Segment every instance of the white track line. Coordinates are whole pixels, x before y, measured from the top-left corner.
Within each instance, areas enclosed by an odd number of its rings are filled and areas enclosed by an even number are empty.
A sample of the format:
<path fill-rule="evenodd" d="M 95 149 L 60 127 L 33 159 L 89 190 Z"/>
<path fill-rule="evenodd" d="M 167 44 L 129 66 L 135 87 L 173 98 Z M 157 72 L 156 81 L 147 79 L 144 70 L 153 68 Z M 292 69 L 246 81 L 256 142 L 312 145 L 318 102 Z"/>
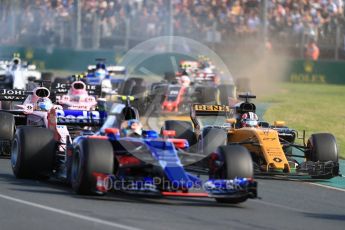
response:
<path fill-rule="evenodd" d="M 345 189 L 334 187 L 326 185 L 315 183 L 310 183 L 309 181 L 309 184 L 317 186 L 326 188 L 339 191 L 345 192 Z"/>
<path fill-rule="evenodd" d="M 131 230 L 141 230 L 141 229 L 113 222 L 100 219 L 75 213 L 68 211 L 51 207 L 44 205 L 31 202 L 20 199 L 5 195 L 1 194 L 0 193 L 0 198 L 1 198 L 18 203 L 22 204 L 41 209 L 56 213 L 67 216 L 87 221 L 100 224 L 103 225 L 113 227 L 118 229 Z"/>

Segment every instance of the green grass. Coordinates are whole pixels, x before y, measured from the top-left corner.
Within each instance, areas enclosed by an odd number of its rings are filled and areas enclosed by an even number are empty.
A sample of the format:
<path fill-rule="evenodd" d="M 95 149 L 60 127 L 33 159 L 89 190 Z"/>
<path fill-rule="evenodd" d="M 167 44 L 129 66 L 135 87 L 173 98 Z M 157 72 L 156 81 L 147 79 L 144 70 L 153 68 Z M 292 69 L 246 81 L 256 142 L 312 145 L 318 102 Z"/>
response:
<path fill-rule="evenodd" d="M 329 132 L 335 135 L 340 151 L 340 156 L 345 159 L 345 86 L 335 85 L 311 84 L 282 83 L 278 86 L 280 91 L 271 95 L 261 96 L 260 102 L 270 103 L 264 115 L 264 120 L 265 120 L 271 123 L 277 120 L 284 120 L 289 127 L 299 131 L 306 130 L 307 138 L 313 133 L 322 132 Z"/>

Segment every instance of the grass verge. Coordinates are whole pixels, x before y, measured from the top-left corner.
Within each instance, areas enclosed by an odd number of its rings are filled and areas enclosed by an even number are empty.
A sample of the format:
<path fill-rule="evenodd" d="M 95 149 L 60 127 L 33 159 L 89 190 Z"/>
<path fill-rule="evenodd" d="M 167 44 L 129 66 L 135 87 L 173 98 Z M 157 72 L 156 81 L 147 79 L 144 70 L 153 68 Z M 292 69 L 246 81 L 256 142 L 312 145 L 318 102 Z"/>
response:
<path fill-rule="evenodd" d="M 307 138 L 313 133 L 322 132 L 329 132 L 335 135 L 340 151 L 340 155 L 344 160 L 345 156 L 345 86 L 339 85 L 309 84 L 285 83 L 280 83 L 278 92 L 270 95 L 263 96 L 260 98 L 260 102 L 269 103 L 269 106 L 264 115 L 264 120 L 265 120 L 271 123 L 277 120 L 284 120 L 288 126 L 299 131 L 306 130 Z"/>

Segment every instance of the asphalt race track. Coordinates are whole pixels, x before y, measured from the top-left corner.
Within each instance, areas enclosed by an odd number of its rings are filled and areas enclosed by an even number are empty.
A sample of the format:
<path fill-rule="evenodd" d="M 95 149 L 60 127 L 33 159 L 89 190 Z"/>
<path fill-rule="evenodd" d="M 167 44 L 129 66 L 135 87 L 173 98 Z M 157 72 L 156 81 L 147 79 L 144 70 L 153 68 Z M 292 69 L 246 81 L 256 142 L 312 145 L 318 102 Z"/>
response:
<path fill-rule="evenodd" d="M 259 180 L 259 194 L 262 199 L 248 201 L 238 205 L 228 205 L 218 204 L 214 200 L 206 198 L 201 199 L 181 198 L 150 198 L 111 194 L 103 197 L 86 197 L 75 195 L 69 187 L 58 182 L 50 181 L 43 182 L 17 179 L 13 176 L 8 159 L 0 159 L 0 230 L 17 229 L 32 229 L 36 230 L 45 229 L 86 229 L 191 229 L 287 229 L 344 229 L 345 223 L 345 190 L 339 190 L 316 186 L 305 182 L 274 180 Z"/>

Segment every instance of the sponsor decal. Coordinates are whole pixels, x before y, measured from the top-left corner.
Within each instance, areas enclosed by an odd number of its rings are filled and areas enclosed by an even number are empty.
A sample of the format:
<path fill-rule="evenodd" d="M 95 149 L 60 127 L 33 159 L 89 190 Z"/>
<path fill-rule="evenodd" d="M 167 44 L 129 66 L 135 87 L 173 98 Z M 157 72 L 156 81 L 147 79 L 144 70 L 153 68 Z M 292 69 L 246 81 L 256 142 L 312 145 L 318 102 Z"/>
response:
<path fill-rule="evenodd" d="M 223 105 L 205 105 L 195 104 L 197 105 L 193 105 L 195 111 L 218 112 L 229 112 L 230 110 L 229 106 Z"/>
<path fill-rule="evenodd" d="M 274 160 L 273 161 L 277 162 L 278 163 L 282 162 L 282 159 L 281 159 L 277 157 L 276 157 L 272 159 Z"/>
<path fill-rule="evenodd" d="M 317 72 L 318 71 L 314 71 L 314 66 L 313 62 L 309 61 L 306 61 L 304 64 L 304 71 L 292 73 L 290 76 L 290 81 L 293 82 L 313 83 L 326 83 L 326 76 Z"/>
<path fill-rule="evenodd" d="M 100 120 L 105 118 L 105 114 L 98 111 L 86 111 L 68 110 L 57 110 L 56 112 L 57 120 L 59 124 L 72 123 L 83 124 L 92 123 L 96 124 L 100 123 Z"/>
<path fill-rule="evenodd" d="M 57 83 L 52 85 L 52 88 L 55 93 L 61 93 L 59 94 L 66 93 L 67 93 L 70 88 L 71 88 L 71 84 L 69 83 Z M 94 85 L 86 84 L 86 91 L 91 95 L 98 95 L 101 89 L 100 85 Z"/>

